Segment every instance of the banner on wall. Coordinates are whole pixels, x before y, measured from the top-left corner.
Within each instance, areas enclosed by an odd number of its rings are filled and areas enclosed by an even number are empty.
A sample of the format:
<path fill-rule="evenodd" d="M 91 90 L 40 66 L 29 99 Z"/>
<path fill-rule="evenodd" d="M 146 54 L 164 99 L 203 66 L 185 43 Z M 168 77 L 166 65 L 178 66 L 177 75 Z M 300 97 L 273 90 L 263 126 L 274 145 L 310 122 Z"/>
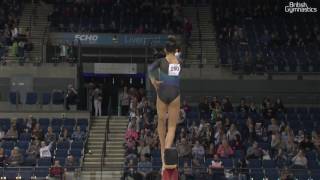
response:
<path fill-rule="evenodd" d="M 142 34 L 138 35 L 132 34 L 107 34 L 95 33 L 91 34 L 71 33 L 51 33 L 50 36 L 50 42 L 53 44 L 59 44 L 67 42 L 68 43 L 72 43 L 72 42 L 76 43 L 80 42 L 82 46 L 124 46 L 122 47 L 131 46 L 143 46 L 141 47 L 149 46 L 151 47 L 164 46 L 168 38 L 168 35 L 154 35 Z"/>
<path fill-rule="evenodd" d="M 137 72 L 137 64 L 121 63 L 94 63 L 94 73 L 97 74 L 136 74 Z"/>

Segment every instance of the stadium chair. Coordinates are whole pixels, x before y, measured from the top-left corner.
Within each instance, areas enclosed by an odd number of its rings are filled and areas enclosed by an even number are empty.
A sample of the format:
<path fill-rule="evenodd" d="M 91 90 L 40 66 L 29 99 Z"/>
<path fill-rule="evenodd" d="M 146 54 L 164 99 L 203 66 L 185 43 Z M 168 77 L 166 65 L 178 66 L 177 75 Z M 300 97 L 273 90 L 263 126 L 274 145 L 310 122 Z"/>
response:
<path fill-rule="evenodd" d="M 55 152 L 55 158 L 66 158 L 68 155 L 67 150 L 65 149 L 56 149 Z"/>
<path fill-rule="evenodd" d="M 280 176 L 278 169 L 276 169 L 274 168 L 275 166 L 273 168 L 269 168 L 265 169 L 265 174 L 268 179 L 269 180 L 278 180 Z"/>
<path fill-rule="evenodd" d="M 70 144 L 69 141 L 61 141 L 63 142 L 58 142 L 56 146 L 57 149 L 61 149 L 68 150 L 70 148 Z"/>
<path fill-rule="evenodd" d="M 4 141 L 2 144 L 2 148 L 6 150 L 12 150 L 14 147 L 14 142 L 12 141 Z"/>
<path fill-rule="evenodd" d="M 260 168 L 258 169 L 249 169 L 249 174 L 250 178 L 253 178 L 250 180 L 263 180 L 264 176 L 263 170 Z"/>
<path fill-rule="evenodd" d="M 60 105 L 64 104 L 64 96 L 62 92 L 58 91 L 54 91 L 52 94 L 52 104 L 56 105 Z"/>
<path fill-rule="evenodd" d="M 53 131 L 53 133 L 58 134 L 60 134 L 61 128 L 61 126 L 51 126 Z"/>
<path fill-rule="evenodd" d="M 248 161 L 248 168 L 253 168 L 251 169 L 256 168 L 261 168 L 261 160 L 259 159 L 251 159 L 249 160 Z"/>
<path fill-rule="evenodd" d="M 242 159 L 244 156 L 244 152 L 241 150 L 236 150 L 234 154 L 234 157 L 237 159 Z"/>
<path fill-rule="evenodd" d="M 51 162 L 51 158 L 42 158 L 38 159 L 37 165 L 40 166 L 50 167 L 52 163 Z"/>
<path fill-rule="evenodd" d="M 272 160 L 262 160 L 262 167 L 265 168 L 272 168 L 276 167 L 276 165 L 274 161 Z"/>
<path fill-rule="evenodd" d="M 19 140 L 22 141 L 30 141 L 31 139 L 31 134 L 29 133 L 24 133 L 20 134 Z"/>
<path fill-rule="evenodd" d="M 298 179 L 299 180 L 308 180 L 310 176 L 308 172 L 308 170 L 304 169 L 306 170 L 301 169 L 297 170 L 299 169 L 295 169 L 291 172 L 293 172 L 294 177 Z"/>
<path fill-rule="evenodd" d="M 11 126 L 10 119 L 6 118 L 0 118 L 0 125 L 2 129 L 2 130 L 6 132 Z"/>
<path fill-rule="evenodd" d="M 71 150 L 74 149 L 83 149 L 84 147 L 84 143 L 81 141 L 73 141 L 71 144 Z"/>
<path fill-rule="evenodd" d="M 49 93 L 42 93 L 42 98 L 41 105 L 49 105 L 51 102 L 51 94 Z"/>
<path fill-rule="evenodd" d="M 318 161 L 316 160 L 318 159 L 312 159 L 308 158 L 308 168 L 311 169 L 320 169 L 320 166 Z"/>
<path fill-rule="evenodd" d="M 310 107 L 309 109 L 309 113 L 314 114 L 320 114 L 320 108 L 314 107 Z"/>
<path fill-rule="evenodd" d="M 305 107 L 298 107 L 297 109 L 296 107 L 296 112 L 301 115 L 302 114 L 307 114 L 308 113 L 308 109 Z"/>
<path fill-rule="evenodd" d="M 151 153 L 151 157 L 154 158 L 159 158 L 160 156 L 160 150 L 152 150 Z"/>
<path fill-rule="evenodd" d="M 34 173 L 38 180 L 39 179 L 45 179 L 45 177 L 47 177 L 49 173 L 49 168 L 48 166 L 46 167 L 38 167 L 35 169 L 35 173 Z"/>
<path fill-rule="evenodd" d="M 58 118 L 53 118 L 51 122 L 51 126 L 56 126 L 61 127 L 63 123 L 62 119 Z"/>
<path fill-rule="evenodd" d="M 31 142 L 27 141 L 20 141 L 17 143 L 17 147 L 20 149 L 27 150 L 29 147 L 29 143 Z"/>
<path fill-rule="evenodd" d="M 29 179 L 33 176 L 34 170 L 33 168 L 20 168 L 19 176 L 20 175 L 22 179 L 23 180 L 31 180 Z"/>
<path fill-rule="evenodd" d="M 295 113 L 295 108 L 293 107 L 288 107 L 287 109 L 286 107 L 287 114 L 291 114 Z"/>
<path fill-rule="evenodd" d="M 81 128 L 81 126 L 86 126 L 87 128 L 88 124 L 88 119 L 86 118 L 80 118 L 78 119 L 77 120 L 77 126 L 78 124 Z"/>
<path fill-rule="evenodd" d="M 152 166 L 154 171 L 159 171 L 162 165 L 162 162 L 160 161 L 152 161 Z"/>
<path fill-rule="evenodd" d="M 37 102 L 37 93 L 33 92 L 28 92 L 26 96 L 26 100 L 25 104 L 30 105 L 35 105 Z"/>
<path fill-rule="evenodd" d="M 20 98 L 18 97 L 20 97 L 18 92 L 10 92 L 9 97 L 10 102 L 12 105 L 16 105 L 20 104 Z"/>
<path fill-rule="evenodd" d="M 234 164 L 233 159 L 229 158 L 225 158 L 227 159 L 222 159 L 223 165 L 225 168 L 230 169 L 234 168 Z"/>
<path fill-rule="evenodd" d="M 38 122 L 39 122 L 41 128 L 43 129 L 47 129 L 50 123 L 50 122 L 49 118 L 39 118 Z"/>
<path fill-rule="evenodd" d="M 83 149 L 71 149 L 69 152 L 69 154 L 73 155 L 76 159 L 80 159 L 81 158 L 83 154 L 82 153 Z"/>
<path fill-rule="evenodd" d="M 64 118 L 63 125 L 64 126 L 74 127 L 76 123 L 75 119 L 71 118 L 66 118 L 65 120 Z"/>
<path fill-rule="evenodd" d="M 7 168 L 4 170 L 4 172 L 6 179 L 16 179 L 17 176 L 19 171 L 19 168 L 11 167 Z"/>

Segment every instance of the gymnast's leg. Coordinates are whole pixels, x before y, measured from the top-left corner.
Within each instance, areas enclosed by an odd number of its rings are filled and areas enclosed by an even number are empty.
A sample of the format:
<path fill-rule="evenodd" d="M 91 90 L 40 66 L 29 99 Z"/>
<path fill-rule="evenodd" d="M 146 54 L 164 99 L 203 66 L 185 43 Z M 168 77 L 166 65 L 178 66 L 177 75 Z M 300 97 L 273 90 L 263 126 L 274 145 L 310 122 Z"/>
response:
<path fill-rule="evenodd" d="M 178 120 L 180 113 L 180 95 L 179 95 L 169 104 L 168 109 L 168 129 L 165 141 L 165 149 L 171 148 L 174 141 L 176 130 L 176 128 Z"/>
<path fill-rule="evenodd" d="M 157 128 L 160 142 L 161 148 L 161 156 L 162 162 L 164 165 L 164 151 L 165 147 L 166 131 L 166 113 L 168 112 L 168 108 L 167 104 L 165 104 L 158 96 L 157 98 L 157 102 L 156 104 L 157 108 L 158 120 L 158 124 Z"/>

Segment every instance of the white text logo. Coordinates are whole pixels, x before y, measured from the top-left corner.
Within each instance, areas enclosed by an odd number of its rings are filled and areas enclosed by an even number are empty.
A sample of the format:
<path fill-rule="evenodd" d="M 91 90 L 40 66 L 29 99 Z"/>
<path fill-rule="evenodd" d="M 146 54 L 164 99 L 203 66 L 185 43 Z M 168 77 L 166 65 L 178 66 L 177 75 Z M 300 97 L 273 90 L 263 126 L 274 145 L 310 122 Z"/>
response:
<path fill-rule="evenodd" d="M 291 13 L 315 13 L 317 12 L 317 8 L 315 8 L 309 7 L 307 3 L 305 2 L 289 2 L 288 6 L 285 6 L 285 12 L 293 14 Z"/>
<path fill-rule="evenodd" d="M 79 40 L 82 41 L 97 41 L 98 39 L 98 35 L 86 35 L 76 34 L 74 38 Z"/>

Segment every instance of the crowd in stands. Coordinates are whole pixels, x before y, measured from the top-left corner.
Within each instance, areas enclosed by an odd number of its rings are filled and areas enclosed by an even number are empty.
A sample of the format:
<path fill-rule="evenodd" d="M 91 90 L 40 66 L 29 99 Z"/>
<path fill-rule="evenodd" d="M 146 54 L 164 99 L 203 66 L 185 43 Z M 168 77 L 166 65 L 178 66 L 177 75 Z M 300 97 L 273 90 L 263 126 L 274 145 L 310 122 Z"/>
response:
<path fill-rule="evenodd" d="M 181 115 L 177 130 L 175 143 L 179 156 L 180 177 L 184 179 L 210 179 L 239 178 L 246 179 L 251 178 L 260 180 L 266 177 L 270 179 L 286 179 L 285 177 L 307 179 L 311 177 L 318 180 L 320 176 L 319 154 L 320 148 L 319 124 L 317 121 L 320 117 L 320 108 L 307 108 L 301 107 L 297 108 L 287 107 L 278 99 L 265 98 L 260 106 L 250 99 L 242 99 L 238 105 L 233 104 L 228 97 L 219 98 L 215 97 L 210 99 L 205 97 L 198 107 L 190 106 L 185 100 L 181 107 Z M 159 141 L 157 133 L 157 117 L 154 105 L 145 97 L 144 92 L 130 89 L 129 94 L 130 99 L 129 122 L 125 138 L 126 158 L 125 178 L 150 178 L 158 174 L 161 168 L 161 164 Z"/>
<path fill-rule="evenodd" d="M 181 0 L 169 1 L 171 0 L 141 0 L 125 1 L 113 0 L 91 1 L 78 1 L 72 0 L 67 2 L 63 1 L 54 1 L 54 11 L 48 18 L 51 23 L 51 27 L 53 31 L 82 32 L 120 33 L 134 33 L 138 34 L 147 33 L 168 33 L 166 34 L 175 33 L 181 33 L 183 26 L 183 21 L 181 9 Z"/>
<path fill-rule="evenodd" d="M 300 13 L 294 14 L 286 13 L 284 7 L 289 5 L 277 0 L 259 1 L 225 1 L 220 0 L 214 2 L 212 6 L 214 23 L 217 34 L 217 39 L 221 64 L 225 64 L 232 65 L 234 71 L 243 72 L 249 74 L 253 73 L 274 72 L 320 72 L 319 50 L 320 46 L 320 42 L 319 27 L 320 23 L 316 13 Z M 308 6 L 316 6 L 315 4 L 309 3 Z"/>
<path fill-rule="evenodd" d="M 0 2 L 0 62 L 4 63 L 8 55 L 12 55 L 14 57 L 19 57 L 20 60 L 23 61 L 25 56 L 25 51 L 32 51 L 32 43 L 28 40 L 30 37 L 30 29 L 23 29 L 19 28 L 19 16 L 21 16 L 22 8 L 23 10 L 23 5 L 22 1 L 16 0 L 4 0 Z"/>
<path fill-rule="evenodd" d="M 30 179 L 31 176 L 41 177 L 42 178 L 47 176 L 60 178 L 63 177 L 70 177 L 66 179 L 73 179 L 74 171 L 79 167 L 83 157 L 84 145 L 87 139 L 88 123 L 88 119 L 80 119 L 76 120 L 71 118 L 54 118 L 51 120 L 48 118 L 42 118 L 36 119 L 31 115 L 27 118 L 12 119 L 4 118 L 0 118 L 0 166 L 9 168 L 7 171 L 14 170 L 14 173 L 10 175 L 3 171 L 2 177 L 15 178 L 20 170 L 20 176 L 26 179 Z M 23 170 L 25 167 L 37 167 L 34 169 Z"/>

